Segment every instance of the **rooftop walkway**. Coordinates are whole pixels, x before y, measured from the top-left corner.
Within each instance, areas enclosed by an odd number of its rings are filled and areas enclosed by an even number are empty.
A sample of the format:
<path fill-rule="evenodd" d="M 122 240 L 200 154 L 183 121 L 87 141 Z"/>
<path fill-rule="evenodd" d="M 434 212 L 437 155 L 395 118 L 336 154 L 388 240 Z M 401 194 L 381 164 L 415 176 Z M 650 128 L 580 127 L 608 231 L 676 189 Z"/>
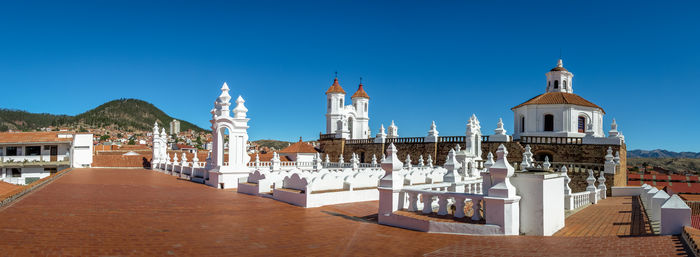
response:
<path fill-rule="evenodd" d="M 567 237 L 503 236 L 467 236 L 423 233 L 376 224 L 377 202 L 347 204 L 308 209 L 301 208 L 267 198 L 246 195 L 212 188 L 148 170 L 76 169 L 0 211 L 0 252 L 2 256 L 52 256 L 65 255 L 98 256 L 353 256 L 363 255 L 399 256 L 540 256 L 544 255 L 587 256 L 665 256 L 686 254 L 678 237 L 664 236 L 589 236 Z M 567 222 L 584 213 L 585 209 L 570 217 Z"/>
<path fill-rule="evenodd" d="M 637 197 L 610 197 L 600 201 L 596 204 L 588 206 L 566 218 L 566 227 L 556 233 L 554 236 L 576 237 L 585 236 L 639 236 L 652 235 L 651 229 L 648 219 L 642 210 Z"/>

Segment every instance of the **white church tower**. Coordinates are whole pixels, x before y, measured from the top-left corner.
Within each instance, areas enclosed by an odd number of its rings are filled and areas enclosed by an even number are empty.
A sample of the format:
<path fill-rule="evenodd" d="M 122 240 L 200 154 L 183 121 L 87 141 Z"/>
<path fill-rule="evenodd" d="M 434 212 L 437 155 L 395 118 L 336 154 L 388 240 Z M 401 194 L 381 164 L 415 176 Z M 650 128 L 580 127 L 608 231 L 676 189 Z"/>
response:
<path fill-rule="evenodd" d="M 327 99 L 327 112 L 326 117 L 327 121 L 327 125 L 326 134 L 336 134 L 340 132 L 342 139 L 343 135 L 349 134 L 349 131 L 343 131 L 348 129 L 343 127 L 343 112 L 344 106 L 345 92 L 339 84 L 337 76 L 330 88 L 326 91 Z"/>
<path fill-rule="evenodd" d="M 326 92 L 327 103 L 326 124 L 326 134 L 334 134 L 336 138 L 353 139 L 366 139 L 371 137 L 369 127 L 369 96 L 364 90 L 363 85 L 360 83 L 358 90 L 352 96 L 352 105 L 345 105 L 345 99 L 346 93 L 340 85 L 336 76 L 332 85 Z"/>
<path fill-rule="evenodd" d="M 369 107 L 369 98 L 368 94 L 364 91 L 362 82 L 359 83 L 358 89 L 351 97 L 353 105 L 355 112 L 355 116 L 354 121 L 353 130 L 351 135 L 352 139 L 365 139 L 371 137 L 369 129 L 369 113 L 368 115 Z"/>

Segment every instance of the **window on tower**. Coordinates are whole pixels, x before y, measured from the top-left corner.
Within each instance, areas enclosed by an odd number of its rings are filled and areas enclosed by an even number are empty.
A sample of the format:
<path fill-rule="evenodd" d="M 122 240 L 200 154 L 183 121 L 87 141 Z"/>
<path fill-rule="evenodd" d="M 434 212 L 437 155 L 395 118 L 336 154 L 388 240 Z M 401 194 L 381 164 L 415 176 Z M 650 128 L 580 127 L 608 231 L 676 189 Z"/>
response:
<path fill-rule="evenodd" d="M 365 103 L 364 108 L 366 113 L 367 111 L 368 113 L 368 103 Z"/>
<path fill-rule="evenodd" d="M 563 84 L 562 86 L 564 90 L 567 90 L 567 81 L 565 80 L 564 79 Z"/>
<path fill-rule="evenodd" d="M 523 116 L 521 116 L 521 123 L 520 132 L 525 132 L 525 117 Z"/>
<path fill-rule="evenodd" d="M 329 110 L 332 108 L 332 104 L 331 106 L 332 102 L 331 99 L 328 99 L 328 108 Z"/>
<path fill-rule="evenodd" d="M 554 89 L 558 89 L 559 88 L 559 84 L 558 80 L 555 80 L 554 83 Z"/>
<path fill-rule="evenodd" d="M 554 129 L 554 119 L 553 115 L 549 114 L 548 114 L 544 116 L 544 131 L 553 131 Z"/>

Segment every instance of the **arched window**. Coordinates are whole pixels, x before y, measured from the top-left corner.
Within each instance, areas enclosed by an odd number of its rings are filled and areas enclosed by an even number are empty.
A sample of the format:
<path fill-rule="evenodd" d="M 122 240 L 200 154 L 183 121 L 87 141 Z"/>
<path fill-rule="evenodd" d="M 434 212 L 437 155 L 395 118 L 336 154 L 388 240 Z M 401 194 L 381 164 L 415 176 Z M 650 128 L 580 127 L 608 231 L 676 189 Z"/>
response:
<path fill-rule="evenodd" d="M 544 116 L 544 131 L 553 131 L 554 129 L 554 119 L 553 115 L 549 114 L 548 114 Z"/>
<path fill-rule="evenodd" d="M 554 89 L 558 89 L 559 88 L 559 84 L 558 80 L 555 80 L 554 85 Z"/>
<path fill-rule="evenodd" d="M 339 108 L 343 109 L 342 108 L 343 106 L 343 101 L 342 98 L 339 102 Z"/>
<path fill-rule="evenodd" d="M 563 82 L 563 86 L 562 84 L 564 90 L 567 90 L 567 82 L 565 79 Z"/>
<path fill-rule="evenodd" d="M 330 110 L 332 106 L 331 105 L 332 102 L 331 99 L 328 99 L 328 109 Z"/>
<path fill-rule="evenodd" d="M 548 81 L 547 85 L 547 89 L 549 89 L 551 86 L 551 81 Z"/>
<path fill-rule="evenodd" d="M 350 133 L 350 137 L 351 139 L 355 139 L 353 128 L 355 126 L 353 126 L 354 124 L 353 119 L 354 118 L 350 117 L 348 119 L 348 129 Z"/>
<path fill-rule="evenodd" d="M 581 133 L 585 133 L 585 129 L 586 119 L 584 116 L 579 116 L 578 119 L 578 132 Z"/>
<path fill-rule="evenodd" d="M 521 123 L 520 132 L 525 132 L 525 117 L 523 116 L 521 116 Z"/>
<path fill-rule="evenodd" d="M 368 103 L 365 103 L 364 108 L 365 106 L 365 112 L 368 112 Z"/>

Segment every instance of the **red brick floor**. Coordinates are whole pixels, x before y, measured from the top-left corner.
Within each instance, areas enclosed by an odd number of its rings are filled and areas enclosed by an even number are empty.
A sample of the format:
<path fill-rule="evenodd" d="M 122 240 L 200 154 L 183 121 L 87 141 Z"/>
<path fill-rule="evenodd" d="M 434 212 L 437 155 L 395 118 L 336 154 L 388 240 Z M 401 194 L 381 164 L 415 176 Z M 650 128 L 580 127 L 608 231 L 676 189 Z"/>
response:
<path fill-rule="evenodd" d="M 600 237 L 469 236 L 424 233 L 376 224 L 377 202 L 370 202 L 305 209 L 266 198 L 219 190 L 148 170 L 77 169 L 0 211 L 0 256 L 50 256 L 69 255 L 78 256 L 361 256 L 543 256 L 663 256 L 685 254 L 678 237 L 663 236 L 629 237 L 606 236 Z"/>
<path fill-rule="evenodd" d="M 642 210 L 638 198 L 629 196 L 625 197 L 609 197 L 585 208 L 566 218 L 566 227 L 557 232 L 554 236 L 610 236 L 643 236 L 652 234 L 648 219 Z"/>

